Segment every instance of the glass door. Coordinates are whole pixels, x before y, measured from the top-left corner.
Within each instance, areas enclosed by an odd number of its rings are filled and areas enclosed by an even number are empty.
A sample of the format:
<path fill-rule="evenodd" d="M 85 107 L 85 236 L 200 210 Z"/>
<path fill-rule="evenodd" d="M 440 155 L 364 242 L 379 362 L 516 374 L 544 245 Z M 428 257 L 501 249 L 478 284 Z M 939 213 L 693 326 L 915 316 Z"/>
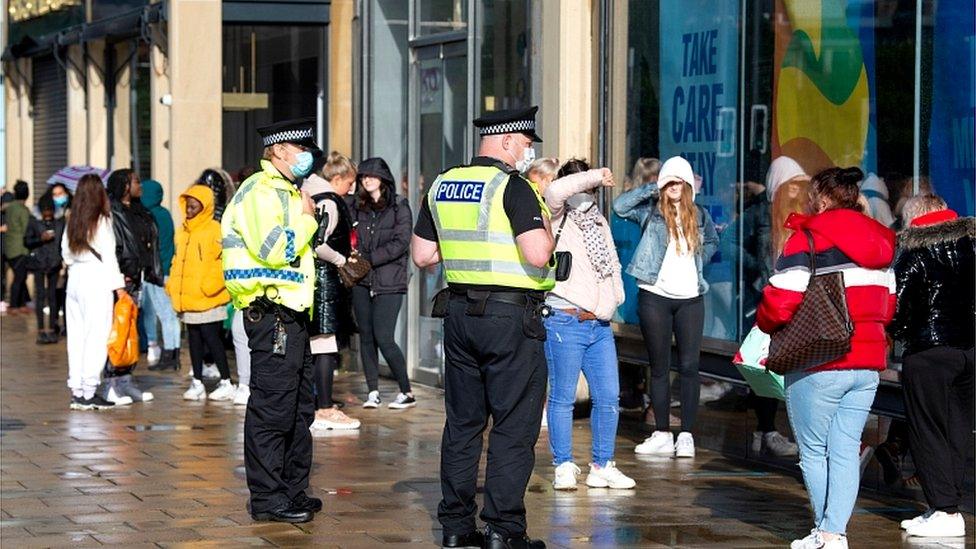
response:
<path fill-rule="evenodd" d="M 416 48 L 412 70 L 413 101 L 409 131 L 411 147 L 410 168 L 411 203 L 419 205 L 430 185 L 439 173 L 450 167 L 467 162 L 471 145 L 469 126 L 467 43 L 464 39 Z M 417 281 L 410 289 L 416 297 L 410 317 L 412 338 L 416 355 L 412 354 L 410 363 L 415 365 L 413 377 L 423 382 L 441 384 L 443 367 L 442 320 L 431 318 L 431 301 L 436 293 L 445 286 L 442 267 L 439 265 L 418 271 Z"/>

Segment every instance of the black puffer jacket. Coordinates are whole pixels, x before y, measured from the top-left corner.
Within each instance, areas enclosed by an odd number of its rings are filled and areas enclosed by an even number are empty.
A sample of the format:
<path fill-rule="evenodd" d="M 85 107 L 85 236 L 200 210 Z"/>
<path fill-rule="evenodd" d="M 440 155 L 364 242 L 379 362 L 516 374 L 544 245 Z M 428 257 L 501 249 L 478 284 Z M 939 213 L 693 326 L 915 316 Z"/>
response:
<path fill-rule="evenodd" d="M 899 235 L 899 255 L 894 264 L 897 282 L 897 312 L 888 329 L 892 336 L 904 342 L 906 354 L 913 354 L 939 345 L 967 349 L 974 347 L 973 319 L 976 314 L 976 302 L 974 298 L 974 281 L 976 273 L 976 220 L 972 218 L 960 218 L 934 224 L 909 227 Z"/>
<path fill-rule="evenodd" d="M 392 175 L 385 161 L 380 158 L 371 158 L 362 161 L 357 168 L 359 180 L 364 176 L 373 176 L 382 180 L 382 197 L 377 203 L 367 202 L 359 195 L 348 200 L 352 219 L 357 235 L 356 249 L 370 262 L 374 268 L 359 284 L 368 288 L 375 294 L 405 293 L 409 284 L 408 255 L 412 229 L 412 214 L 406 199 L 397 196 Z"/>
<path fill-rule="evenodd" d="M 331 263 L 315 258 L 316 277 L 312 324 L 309 328 L 310 335 L 335 334 L 338 347 L 342 349 L 348 347 L 350 335 L 356 331 L 352 310 L 351 293 L 342 283 L 336 266 Z M 350 217 L 344 200 L 332 191 L 311 197 L 319 206 L 326 200 L 334 202 L 338 212 L 338 222 L 333 231 L 326 239 L 324 235 L 330 221 L 327 214 L 318 214 L 319 228 L 314 238 L 313 247 L 317 247 L 324 243 L 347 258 L 351 252 L 350 235 L 352 229 Z"/>

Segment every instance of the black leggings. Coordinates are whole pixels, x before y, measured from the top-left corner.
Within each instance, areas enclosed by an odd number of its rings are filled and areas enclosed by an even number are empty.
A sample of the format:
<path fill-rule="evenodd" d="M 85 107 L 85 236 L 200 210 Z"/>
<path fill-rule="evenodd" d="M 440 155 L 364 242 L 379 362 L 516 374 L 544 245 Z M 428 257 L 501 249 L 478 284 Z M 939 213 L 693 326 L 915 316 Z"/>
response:
<path fill-rule="evenodd" d="M 222 321 L 200 324 L 187 324 L 187 334 L 190 351 L 190 356 L 194 378 L 201 381 L 204 355 L 207 350 L 213 356 L 222 380 L 230 380 L 230 373 L 221 337 Z"/>
<path fill-rule="evenodd" d="M 38 331 L 44 331 L 44 306 L 47 305 L 49 309 L 49 321 L 48 326 L 51 331 L 57 331 L 58 327 L 58 322 L 59 302 L 58 298 L 57 285 L 59 278 L 59 271 L 56 270 L 51 272 L 43 272 L 39 271 L 34 273 L 35 291 L 35 309 Z"/>
<path fill-rule="evenodd" d="M 9 304 L 11 308 L 20 308 L 25 306 L 30 299 L 26 284 L 28 274 L 27 267 L 27 262 L 28 256 L 27 254 L 10 259 L 13 272 L 13 278 L 10 290 L 10 297 Z"/>
<path fill-rule="evenodd" d="M 400 392 L 405 393 L 411 392 L 404 355 L 394 339 L 395 330 L 402 302 L 403 294 L 386 294 L 371 296 L 369 289 L 357 285 L 353 290 L 353 306 L 360 333 L 361 358 L 369 392 L 378 390 L 378 350 L 381 351 L 398 383 Z"/>
<path fill-rule="evenodd" d="M 704 320 L 704 304 L 701 296 L 689 299 L 669 299 L 641 289 L 638 298 L 638 311 L 641 329 L 647 350 L 651 369 L 650 396 L 655 416 L 656 430 L 670 431 L 670 367 L 672 332 L 676 343 L 680 377 L 681 431 L 692 431 L 696 419 L 700 389 L 699 366 Z"/>
<path fill-rule="evenodd" d="M 334 374 L 335 369 L 339 367 L 340 357 L 339 353 L 314 354 L 314 361 L 313 378 L 315 393 L 315 406 L 317 410 L 332 408 L 334 404 L 333 397 Z"/>

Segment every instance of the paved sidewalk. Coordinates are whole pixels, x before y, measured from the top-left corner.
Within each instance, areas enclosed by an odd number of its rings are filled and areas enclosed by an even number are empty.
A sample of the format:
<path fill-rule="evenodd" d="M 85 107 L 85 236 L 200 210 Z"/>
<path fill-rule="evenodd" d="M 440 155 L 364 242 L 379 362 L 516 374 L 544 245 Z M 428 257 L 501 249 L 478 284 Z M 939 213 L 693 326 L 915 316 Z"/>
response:
<path fill-rule="evenodd" d="M 441 539 L 435 511 L 440 495 L 438 472 L 440 434 L 443 423 L 441 391 L 417 387 L 418 408 L 402 411 L 360 409 L 363 380 L 355 374 L 338 375 L 336 396 L 347 402 L 346 411 L 364 422 L 360 433 L 332 434 L 316 438 L 312 488 L 326 506 L 313 522 L 302 525 L 254 523 L 247 514 L 242 452 L 243 408 L 228 403 L 184 402 L 180 397 L 188 382 L 181 374 L 138 371 L 138 382 L 156 394 L 156 401 L 103 412 L 69 412 L 65 345 L 35 346 L 32 317 L 3 317 L 0 334 L 0 540 L 4 547 L 87 547 L 101 544 L 140 547 L 268 545 L 365 548 L 395 546 L 433 546 Z M 639 482 L 634 492 L 580 488 L 576 493 L 553 493 L 550 482 L 553 471 L 544 432 L 537 449 L 537 464 L 526 501 L 531 534 L 545 538 L 551 547 L 783 547 L 811 527 L 803 485 L 794 477 L 733 461 L 701 449 L 696 460 L 640 459 L 631 452 L 639 437 L 635 431 L 618 438 L 618 466 Z M 915 503 L 869 495 L 861 498 L 850 528 L 851 547 L 897 547 L 904 544 L 896 521 L 914 515 Z M 576 422 L 576 454 L 582 467 L 588 454 L 588 421 Z M 383 382 L 384 401 L 392 400 L 394 384 Z M 962 540 L 942 546 L 966 546 Z"/>

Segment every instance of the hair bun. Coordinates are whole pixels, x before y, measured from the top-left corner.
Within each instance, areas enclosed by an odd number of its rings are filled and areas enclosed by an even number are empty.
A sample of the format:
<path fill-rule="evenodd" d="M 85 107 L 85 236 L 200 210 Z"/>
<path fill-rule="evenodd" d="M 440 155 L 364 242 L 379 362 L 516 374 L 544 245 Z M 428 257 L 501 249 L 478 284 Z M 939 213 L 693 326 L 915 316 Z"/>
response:
<path fill-rule="evenodd" d="M 840 182 L 846 185 L 858 186 L 864 178 L 864 173 L 859 167 L 850 167 L 842 169 L 839 175 Z"/>

